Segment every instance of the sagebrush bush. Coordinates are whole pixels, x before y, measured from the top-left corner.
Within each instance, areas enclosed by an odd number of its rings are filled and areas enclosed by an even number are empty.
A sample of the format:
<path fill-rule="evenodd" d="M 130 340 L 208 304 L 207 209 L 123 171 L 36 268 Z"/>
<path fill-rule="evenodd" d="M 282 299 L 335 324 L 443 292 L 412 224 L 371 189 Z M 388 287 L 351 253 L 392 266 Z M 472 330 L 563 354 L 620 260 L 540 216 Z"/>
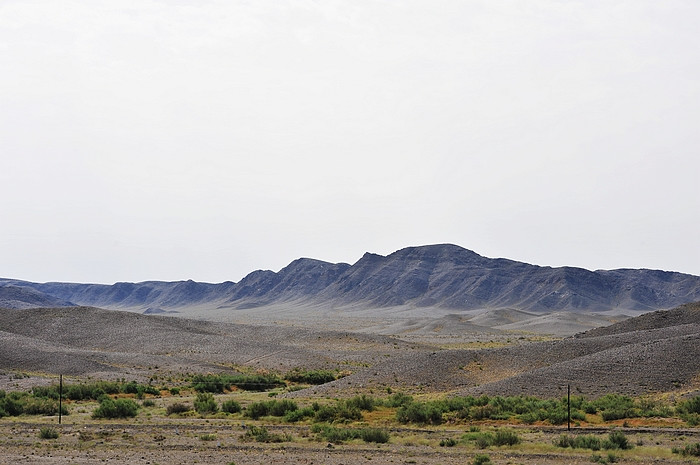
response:
<path fill-rule="evenodd" d="M 324 384 L 336 380 L 337 376 L 336 372 L 328 370 L 306 370 L 296 369 L 289 372 L 285 375 L 285 379 L 292 382 L 316 385 Z"/>
<path fill-rule="evenodd" d="M 338 428 L 330 425 L 320 424 L 316 424 L 312 426 L 311 431 L 327 441 L 338 444 L 354 439 L 361 439 L 366 442 L 379 443 L 385 443 L 389 441 L 390 436 L 388 432 L 382 429 L 376 428 Z"/>
<path fill-rule="evenodd" d="M 677 412 L 681 414 L 700 414 L 700 396 L 697 396 L 688 400 L 680 402 L 676 409 Z"/>
<path fill-rule="evenodd" d="M 512 446 L 518 444 L 522 441 L 519 436 L 515 431 L 509 430 L 496 430 L 494 438 L 494 445 L 499 446 L 505 446 L 503 445 Z"/>
<path fill-rule="evenodd" d="M 351 409 L 354 408 L 365 411 L 373 411 L 379 402 L 371 396 L 367 396 L 366 393 L 346 400 L 345 401 L 346 406 Z"/>
<path fill-rule="evenodd" d="M 209 413 L 216 413 L 218 410 L 218 406 L 212 394 L 201 392 L 203 393 L 198 393 L 196 398 L 193 403 L 195 409 L 199 414 L 203 415 Z"/>
<path fill-rule="evenodd" d="M 338 401 L 335 405 L 325 405 L 321 406 L 315 411 L 314 418 L 314 422 L 325 422 L 329 423 L 340 422 L 357 421 L 363 418 L 361 411 L 357 408 L 348 406 L 345 402 Z"/>
<path fill-rule="evenodd" d="M 233 385 L 240 389 L 251 391 L 264 391 L 285 385 L 284 381 L 275 375 L 268 374 L 246 375 L 236 375 L 224 374 L 214 375 L 211 374 L 207 375 L 194 375 L 192 383 L 192 387 L 199 392 L 223 393 L 226 390 L 230 390 Z"/>
<path fill-rule="evenodd" d="M 315 416 L 316 412 L 312 407 L 304 407 L 306 408 L 290 411 L 285 414 L 284 419 L 286 422 L 293 423 L 304 420 L 308 418 L 311 418 Z"/>
<path fill-rule="evenodd" d="M 273 443 L 288 442 L 293 440 L 292 436 L 288 434 L 274 434 L 270 433 L 266 427 L 262 426 L 252 426 L 248 428 L 243 438 L 246 439 L 252 439 L 257 442 L 266 443 Z"/>
<path fill-rule="evenodd" d="M 275 400 L 258 402 L 248 405 L 245 412 L 245 416 L 255 419 L 265 416 L 277 416 L 279 417 L 284 416 L 289 412 L 295 411 L 299 408 L 295 402 L 288 400 Z"/>
<path fill-rule="evenodd" d="M 628 440 L 625 434 L 621 431 L 614 431 L 608 434 L 608 438 L 602 444 L 603 449 L 631 449 L 633 446 Z"/>
<path fill-rule="evenodd" d="M 100 405 L 92 414 L 93 418 L 105 418 L 109 419 L 114 418 L 127 418 L 134 417 L 138 414 L 139 405 L 131 399 L 120 399 L 114 400 L 110 397 L 104 396 L 100 401 Z"/>
<path fill-rule="evenodd" d="M 402 392 L 398 392 L 389 396 L 384 402 L 384 406 L 395 408 L 403 406 L 413 402 L 413 397 Z"/>
<path fill-rule="evenodd" d="M 443 420 L 443 410 L 438 406 L 432 403 L 414 402 L 413 402 L 402 405 L 397 411 L 396 416 L 397 420 L 401 423 L 433 424 L 436 425 L 441 424 Z"/>
<path fill-rule="evenodd" d="M 241 412 L 242 408 L 240 403 L 234 400 L 227 400 L 222 403 L 221 408 L 222 411 L 228 413 L 232 414 Z"/>
<path fill-rule="evenodd" d="M 598 437 L 590 435 L 573 436 L 563 434 L 553 441 L 555 446 L 565 448 L 571 448 L 588 449 L 596 451 L 600 450 L 602 442 Z"/>
<path fill-rule="evenodd" d="M 51 427 L 41 427 L 39 431 L 39 437 L 42 439 L 56 439 L 60 436 L 58 432 L 55 428 Z"/>
<path fill-rule="evenodd" d="M 191 411 L 192 407 L 186 404 L 177 402 L 170 405 L 166 408 L 166 414 L 168 415 L 185 413 Z"/>
<path fill-rule="evenodd" d="M 492 463 L 489 456 L 485 454 L 476 454 L 473 461 L 473 465 L 489 465 Z"/>
<path fill-rule="evenodd" d="M 685 456 L 693 456 L 700 457 L 700 441 L 699 443 L 691 444 L 686 445 L 684 448 L 673 448 L 671 452 Z"/>

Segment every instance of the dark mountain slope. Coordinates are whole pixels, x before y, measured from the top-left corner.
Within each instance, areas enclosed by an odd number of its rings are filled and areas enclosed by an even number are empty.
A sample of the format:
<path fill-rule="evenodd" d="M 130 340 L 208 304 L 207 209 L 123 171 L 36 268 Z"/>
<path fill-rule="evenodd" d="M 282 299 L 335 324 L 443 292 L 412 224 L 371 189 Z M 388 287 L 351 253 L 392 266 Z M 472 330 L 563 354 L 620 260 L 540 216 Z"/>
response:
<path fill-rule="evenodd" d="M 294 261 L 277 273 L 270 271 L 257 271 L 248 275 L 238 283 L 226 301 L 231 302 L 245 302 L 247 306 L 257 306 L 269 303 L 312 298 L 338 279 L 351 265 L 342 263 L 336 264 L 305 258 Z"/>
<path fill-rule="evenodd" d="M 51 283 L 42 284 L 0 279 L 0 284 L 31 288 L 60 300 L 107 308 L 159 311 L 201 305 L 247 308 L 293 302 L 300 305 L 346 306 L 377 308 L 398 306 L 431 307 L 459 310 L 508 308 L 535 312 L 570 311 L 647 311 L 671 308 L 689 302 L 700 300 L 700 277 L 679 273 L 654 270 L 630 270 L 592 271 L 570 267 L 554 268 L 537 266 L 506 259 L 491 259 L 455 245 L 444 244 L 406 248 L 385 256 L 367 253 L 353 265 L 335 264 L 309 259 L 298 259 L 278 272 L 256 270 L 237 283 L 206 284 L 191 281 L 167 282 L 118 283 L 113 285 Z"/>
<path fill-rule="evenodd" d="M 52 307 L 62 307 L 73 306 L 74 304 L 54 296 L 46 294 L 33 288 L 25 286 L 7 285 L 0 284 L 0 308 L 19 309 L 51 306 Z"/>

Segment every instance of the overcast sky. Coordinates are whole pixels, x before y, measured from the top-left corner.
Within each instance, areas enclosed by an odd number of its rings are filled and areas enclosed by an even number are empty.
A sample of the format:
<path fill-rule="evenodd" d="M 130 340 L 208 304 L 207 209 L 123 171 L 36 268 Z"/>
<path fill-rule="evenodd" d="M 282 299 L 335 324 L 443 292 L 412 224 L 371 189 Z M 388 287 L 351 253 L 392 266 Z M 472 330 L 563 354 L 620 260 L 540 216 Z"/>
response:
<path fill-rule="evenodd" d="M 421 0 L 210 0 L 0 0 L 0 276 L 35 281 L 102 282 L 157 280 L 237 281 L 256 268 L 278 270 L 300 256 L 353 264 L 365 251 L 386 254 L 410 245 L 454 243 L 489 257 L 503 257 L 547 266 L 577 266 L 590 269 L 651 268 L 700 274 L 700 3 L 696 0 L 567 1 L 563 0 Z"/>

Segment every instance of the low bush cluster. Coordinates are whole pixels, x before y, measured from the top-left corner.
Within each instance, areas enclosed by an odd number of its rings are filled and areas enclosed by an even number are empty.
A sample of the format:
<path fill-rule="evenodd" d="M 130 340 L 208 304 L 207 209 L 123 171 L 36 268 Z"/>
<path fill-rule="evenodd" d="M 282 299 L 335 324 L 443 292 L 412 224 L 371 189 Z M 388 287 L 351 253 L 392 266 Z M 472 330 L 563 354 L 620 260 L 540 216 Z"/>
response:
<path fill-rule="evenodd" d="M 39 437 L 42 439 L 56 439 L 60 436 L 58 432 L 55 428 L 51 427 L 41 427 L 39 431 Z"/>
<path fill-rule="evenodd" d="M 274 416 L 281 417 L 286 416 L 288 412 L 297 411 L 298 407 L 295 402 L 288 400 L 276 400 L 257 402 L 248 405 L 245 411 L 245 416 L 253 419 L 257 419 L 264 416 Z"/>
<path fill-rule="evenodd" d="M 193 403 L 195 411 L 201 415 L 212 413 L 216 413 L 218 410 L 218 405 L 211 393 L 201 392 L 197 394 L 197 396 Z"/>
<path fill-rule="evenodd" d="M 568 417 L 566 399 L 558 400 L 545 400 L 524 396 L 513 396 L 509 397 L 497 396 L 492 397 L 486 396 L 477 397 L 468 396 L 425 402 L 414 402 L 410 398 L 402 399 L 401 406 L 397 412 L 397 420 L 402 423 L 441 424 L 447 416 L 465 420 L 507 420 L 518 419 L 525 423 L 533 423 L 537 421 L 546 421 L 552 424 L 558 425 L 566 422 Z M 571 418 L 575 420 L 585 420 L 585 414 L 581 409 L 581 404 L 572 404 Z"/>
<path fill-rule="evenodd" d="M 293 440 L 292 436 L 288 434 L 276 434 L 270 433 L 266 427 L 262 426 L 251 426 L 246 432 L 243 437 L 244 440 L 255 440 L 256 442 L 267 443 L 275 443 L 288 442 Z"/>
<path fill-rule="evenodd" d="M 98 381 L 93 383 L 73 384 L 64 384 L 63 389 L 63 398 L 74 401 L 89 400 L 99 400 L 103 395 L 126 394 L 134 394 L 140 398 L 146 394 L 150 394 L 156 396 L 160 395 L 160 391 L 153 386 L 138 383 L 135 381 L 126 382 L 106 381 Z M 32 394 L 36 397 L 40 397 L 58 400 L 60 389 L 59 385 L 55 384 L 48 386 L 37 386 L 32 389 Z"/>
<path fill-rule="evenodd" d="M 306 370 L 296 369 L 287 373 L 284 377 L 287 381 L 298 383 L 314 385 L 319 385 L 334 381 L 339 378 L 338 372 L 327 370 Z"/>
<path fill-rule="evenodd" d="M 186 404 L 178 402 L 171 404 L 166 408 L 166 415 L 180 414 L 188 412 L 192 410 L 192 407 Z"/>
<path fill-rule="evenodd" d="M 682 448 L 673 448 L 671 452 L 685 456 L 691 456 L 700 457 L 700 443 L 696 443 L 694 444 L 689 444 Z"/>
<path fill-rule="evenodd" d="M 528 396 L 484 396 L 477 397 L 468 396 L 425 402 L 415 402 L 408 396 L 398 399 L 387 399 L 384 405 L 399 406 L 396 419 L 402 423 L 439 424 L 449 418 L 478 421 L 483 420 L 519 420 L 524 423 L 546 422 L 553 425 L 559 425 L 567 422 L 568 416 L 567 399 L 540 399 Z M 674 413 L 672 408 L 659 402 L 646 399 L 636 400 L 628 396 L 611 394 L 589 401 L 580 396 L 572 396 L 571 401 L 571 420 L 582 421 L 586 419 L 586 414 L 600 414 L 604 421 L 610 421 L 628 418 L 645 417 L 671 417 Z M 690 423 L 695 420 L 694 414 L 700 424 L 700 401 L 690 400 L 680 405 L 676 411 Z"/>
<path fill-rule="evenodd" d="M 227 400 L 221 403 L 221 410 L 224 412 L 232 414 L 241 412 L 242 408 L 240 403 L 236 401 L 231 399 L 232 400 Z"/>
<path fill-rule="evenodd" d="M 585 435 L 575 436 L 563 434 L 554 440 L 554 445 L 558 447 L 564 448 L 587 449 L 595 451 L 600 450 L 602 441 L 599 437 L 591 435 Z"/>
<path fill-rule="evenodd" d="M 492 464 L 492 463 L 489 456 L 485 454 L 476 454 L 472 463 L 474 465 L 488 465 Z"/>
<path fill-rule="evenodd" d="M 389 441 L 390 436 L 388 432 L 382 429 L 374 428 L 339 428 L 325 424 L 316 424 L 312 426 L 311 431 L 321 438 L 332 443 L 339 444 L 352 439 L 359 439 L 369 443 L 385 443 Z"/>
<path fill-rule="evenodd" d="M 199 392 L 222 393 L 230 389 L 234 386 L 241 390 L 256 391 L 261 392 L 285 385 L 284 381 L 276 375 L 268 374 L 244 375 L 218 374 L 208 374 L 206 375 L 195 375 L 192 380 L 192 387 Z"/>
<path fill-rule="evenodd" d="M 0 390 L 0 418 L 6 416 L 33 415 L 56 416 L 59 412 L 59 401 L 44 397 L 37 397 L 25 392 L 14 391 L 9 393 Z M 66 406 L 62 404 L 61 409 L 61 415 L 68 415 L 69 412 Z"/>
<path fill-rule="evenodd" d="M 474 442 L 478 448 L 483 449 L 492 446 L 512 446 L 520 443 L 521 439 L 518 434 L 514 431 L 506 429 L 499 429 L 493 432 L 484 432 L 476 431 L 465 433 L 462 437 L 462 441 Z"/>
<path fill-rule="evenodd" d="M 625 450 L 633 447 L 624 433 L 620 431 L 614 431 L 609 434 L 607 439 L 602 439 L 596 436 L 588 435 L 575 436 L 563 434 L 553 441 L 556 447 L 568 448 L 589 449 L 595 451 L 603 449 L 608 450 L 614 450 L 618 449 Z"/>
<path fill-rule="evenodd" d="M 97 409 L 92 413 L 93 418 L 104 418 L 108 419 L 119 418 L 127 418 L 134 417 L 138 414 L 139 405 L 131 399 L 117 399 L 115 400 L 107 396 L 103 396 Z"/>

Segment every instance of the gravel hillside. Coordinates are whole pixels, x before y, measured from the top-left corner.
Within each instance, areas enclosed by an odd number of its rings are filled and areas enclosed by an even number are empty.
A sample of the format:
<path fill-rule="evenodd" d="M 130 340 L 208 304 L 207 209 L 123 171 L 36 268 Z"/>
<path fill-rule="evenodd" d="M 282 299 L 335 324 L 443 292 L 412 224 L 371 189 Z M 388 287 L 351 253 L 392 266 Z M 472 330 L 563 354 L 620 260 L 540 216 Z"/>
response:
<path fill-rule="evenodd" d="M 347 370 L 353 374 L 339 380 L 290 395 L 346 395 L 369 389 L 384 390 L 388 387 L 414 392 L 449 392 L 461 394 L 528 394 L 548 397 L 559 396 L 568 383 L 578 392 L 592 397 L 614 392 L 636 395 L 659 392 L 686 393 L 700 388 L 700 305 L 694 304 L 633 318 L 604 329 L 591 331 L 557 341 L 529 342 L 514 335 L 511 346 L 491 349 L 441 349 L 436 346 L 405 342 L 393 337 L 273 325 L 259 326 L 219 323 L 80 307 L 52 309 L 0 310 L 0 370 L 80 376 L 146 378 L 155 374 L 165 374 L 263 369 L 283 372 L 297 367 Z"/>

